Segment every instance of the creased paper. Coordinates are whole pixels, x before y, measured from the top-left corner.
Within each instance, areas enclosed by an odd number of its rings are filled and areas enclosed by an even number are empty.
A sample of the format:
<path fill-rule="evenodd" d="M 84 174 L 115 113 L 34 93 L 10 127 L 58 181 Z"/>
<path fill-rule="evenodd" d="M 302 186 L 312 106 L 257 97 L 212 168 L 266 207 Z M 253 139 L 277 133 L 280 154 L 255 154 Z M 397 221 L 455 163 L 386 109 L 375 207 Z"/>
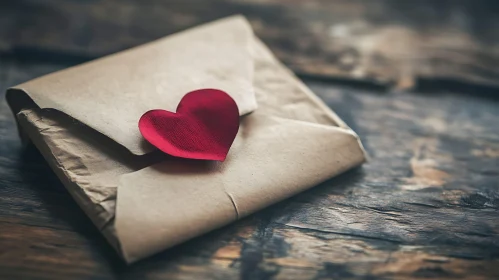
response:
<path fill-rule="evenodd" d="M 118 85 L 121 90 L 132 88 L 139 92 L 141 88 L 154 88 L 154 85 L 136 85 L 144 81 L 124 78 L 129 76 L 112 76 L 95 82 L 84 73 L 87 69 L 82 66 L 59 72 L 66 80 L 62 82 L 52 76 L 38 78 L 35 83 L 27 83 L 8 93 L 9 103 L 16 113 L 20 125 L 39 149 L 74 198 L 127 262 L 133 262 L 248 215 L 271 204 L 305 190 L 364 162 L 364 152 L 356 134 L 348 127 L 287 69 L 280 64 L 263 44 L 247 30 L 249 26 L 244 18 L 238 16 L 225 19 L 148 44 L 150 51 L 169 48 L 167 53 L 182 52 L 182 46 L 198 43 L 199 38 L 216 38 L 209 43 L 217 45 L 219 34 L 234 34 L 234 47 L 248 49 L 243 59 L 252 69 L 235 73 L 222 67 L 209 75 L 214 83 L 224 85 L 223 81 L 237 77 L 251 82 L 235 100 L 247 108 L 241 119 L 240 130 L 225 162 L 196 161 L 172 158 L 157 151 L 139 148 L 136 139 L 129 142 L 112 136 L 113 131 L 99 126 L 93 116 L 83 117 L 72 109 L 66 109 L 59 96 L 77 94 L 86 108 L 78 111 L 93 114 L 92 106 L 100 99 L 95 92 L 105 93 L 113 89 L 106 84 Z M 102 63 L 109 67 L 126 64 L 131 72 L 151 63 L 151 59 L 162 60 L 140 47 L 112 56 L 121 58 L 116 60 L 106 58 L 96 61 L 92 69 Z M 121 137 L 135 135 L 138 129 L 110 118 L 110 125 L 118 126 L 115 130 L 122 130 Z M 49 108 L 60 102 L 57 109 L 40 109 L 28 102 L 22 102 L 20 88 L 37 94 L 33 101 L 43 108 Z M 173 80 L 179 88 L 186 89 L 190 81 L 198 79 L 196 75 L 183 80 Z M 158 65 L 152 73 L 170 73 L 172 65 Z M 167 109 L 175 108 L 177 98 L 165 97 Z M 113 107 L 113 113 L 125 116 L 129 111 Z M 208 59 L 227 60 L 223 51 Z M 96 89 L 92 94 L 82 90 L 82 86 Z M 181 37 L 183 44 L 177 45 L 174 39 Z M 147 82 L 162 82 L 146 77 Z M 56 92 L 61 84 L 65 92 Z M 232 85 L 244 87 L 242 81 Z M 134 94 L 127 96 L 133 104 Z M 99 86 L 104 84 L 105 91 L 99 91 Z M 197 56 L 192 59 L 204 59 Z"/>

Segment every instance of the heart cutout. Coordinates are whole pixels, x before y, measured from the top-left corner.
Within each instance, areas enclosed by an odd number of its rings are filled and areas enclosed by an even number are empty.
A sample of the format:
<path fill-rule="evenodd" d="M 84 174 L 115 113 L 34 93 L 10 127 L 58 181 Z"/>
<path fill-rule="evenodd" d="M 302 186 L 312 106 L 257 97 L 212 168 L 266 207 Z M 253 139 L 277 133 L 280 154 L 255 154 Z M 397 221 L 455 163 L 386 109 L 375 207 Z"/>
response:
<path fill-rule="evenodd" d="M 170 155 L 183 158 L 224 161 L 239 129 L 239 111 L 236 103 L 228 94 L 223 91 L 215 89 L 201 89 L 187 93 L 181 100 L 175 113 L 159 109 L 151 110 L 142 115 L 139 121 L 139 129 L 144 138 L 150 143 L 162 151 Z"/>

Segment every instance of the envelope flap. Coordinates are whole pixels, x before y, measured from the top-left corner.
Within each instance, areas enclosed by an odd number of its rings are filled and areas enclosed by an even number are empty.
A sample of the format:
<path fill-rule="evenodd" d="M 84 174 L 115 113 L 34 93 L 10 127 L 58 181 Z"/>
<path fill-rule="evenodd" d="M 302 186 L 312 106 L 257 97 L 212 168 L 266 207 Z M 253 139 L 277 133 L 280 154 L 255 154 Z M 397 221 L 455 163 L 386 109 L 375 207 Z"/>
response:
<path fill-rule="evenodd" d="M 118 188 L 115 227 L 120 242 L 123 255 L 129 263 L 221 226 L 318 184 L 365 161 L 363 151 L 354 133 L 348 129 L 280 118 L 255 113 L 245 117 L 242 121 L 240 130 L 227 160 L 223 163 L 180 160 L 165 161 L 120 177 L 120 184 Z"/>
<path fill-rule="evenodd" d="M 17 86 L 8 92 L 8 100 L 20 90 L 26 93 L 39 107 L 56 109 L 69 115 L 123 145 L 134 154 L 141 155 L 154 150 L 152 146 L 143 140 L 138 128 L 138 121 L 142 114 L 152 109 L 160 109 L 175 111 L 180 99 L 188 92 L 202 88 L 215 88 L 223 90 L 233 97 L 239 108 L 240 116 L 257 109 L 253 89 L 253 62 L 251 52 L 252 31 L 248 22 L 241 16 L 235 16 L 198 27 L 128 50 L 45 76 Z"/>

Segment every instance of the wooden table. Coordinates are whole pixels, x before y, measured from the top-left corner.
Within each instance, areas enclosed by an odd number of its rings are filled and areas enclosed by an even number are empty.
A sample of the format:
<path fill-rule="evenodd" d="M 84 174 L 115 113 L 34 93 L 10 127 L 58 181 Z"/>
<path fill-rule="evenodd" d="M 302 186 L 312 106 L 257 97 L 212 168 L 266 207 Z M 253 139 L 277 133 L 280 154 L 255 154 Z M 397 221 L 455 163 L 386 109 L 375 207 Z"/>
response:
<path fill-rule="evenodd" d="M 359 134 L 370 156 L 369 162 L 360 167 L 301 194 L 235 223 L 130 266 L 126 266 L 74 202 L 38 152 L 31 146 L 23 147 L 18 139 L 14 121 L 3 97 L 5 87 L 72 65 L 77 61 L 43 54 L 26 57 L 7 52 L 0 56 L 0 183 L 0 279 L 173 279 L 408 279 L 425 277 L 439 279 L 499 279 L 499 94 L 497 89 L 461 83 L 422 82 L 412 92 L 398 93 L 384 87 L 314 78 L 309 75 L 304 81 Z"/>

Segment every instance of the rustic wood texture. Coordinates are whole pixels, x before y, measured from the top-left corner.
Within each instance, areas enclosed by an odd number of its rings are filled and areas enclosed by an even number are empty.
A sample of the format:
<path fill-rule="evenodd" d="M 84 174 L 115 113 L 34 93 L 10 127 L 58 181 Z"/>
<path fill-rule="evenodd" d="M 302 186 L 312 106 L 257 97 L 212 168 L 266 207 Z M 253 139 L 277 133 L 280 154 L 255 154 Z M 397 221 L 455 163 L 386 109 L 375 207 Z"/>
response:
<path fill-rule="evenodd" d="M 64 55 L 73 59 L 86 60 L 143 43 L 201 23 L 237 13 L 246 15 L 250 20 L 256 32 L 286 64 L 298 73 L 367 81 L 384 85 L 394 85 L 400 88 L 411 88 L 420 78 L 431 79 L 447 79 L 499 86 L 499 3 L 495 0 L 318 0 L 297 1 L 293 0 L 179 0 L 168 1 L 158 0 L 103 0 L 85 1 L 41 0 L 0 1 L 0 50 L 4 53 L 17 53 L 24 56 L 37 54 L 60 57 Z"/>
<path fill-rule="evenodd" d="M 192 25 L 237 12 L 248 15 L 256 31 L 289 65 L 303 73 L 349 77 L 410 85 L 414 77 L 451 78 L 494 85 L 496 17 L 476 17 L 496 12 L 494 1 L 434 1 L 437 8 L 427 8 L 431 1 L 418 1 L 418 10 L 408 1 L 360 1 L 250 1 L 184 2 L 151 0 L 139 7 L 136 1 L 51 1 L 0 1 L 0 264 L 0 279 L 383 279 L 499 279 L 499 101 L 496 88 L 475 87 L 465 84 L 423 82 L 413 91 L 402 95 L 382 88 L 307 78 L 305 82 L 361 136 L 371 160 L 359 168 L 240 221 L 130 266 L 126 266 L 74 202 L 38 152 L 31 146 L 23 147 L 18 138 L 14 121 L 2 95 L 7 87 L 106 53 L 141 43 Z M 375 64 L 384 75 L 355 76 L 357 69 L 372 69 L 357 61 L 352 68 L 337 66 L 350 61 L 350 49 L 335 49 L 335 41 L 321 35 L 325 32 L 354 37 L 352 42 L 370 47 L 381 25 L 389 30 L 387 53 Z M 417 45 L 437 40 L 438 44 L 410 50 L 417 59 L 408 64 L 418 70 L 406 76 L 402 69 L 406 63 L 392 54 L 392 42 L 404 34 L 423 36 L 403 43 L 402 53 Z M 439 41 L 441 34 L 457 22 L 466 27 Z M 467 31 L 466 43 L 461 43 L 462 30 Z M 337 53 L 346 54 L 343 62 L 339 62 Z M 355 47 L 356 53 L 365 59 L 364 52 Z M 431 35 L 432 40 L 421 40 Z"/>
<path fill-rule="evenodd" d="M 399 94 L 370 89 L 306 80 L 307 84 L 361 136 L 371 160 L 362 167 L 335 178 L 315 188 L 233 224 L 128 267 L 119 258 L 67 193 L 38 152 L 32 146 L 23 148 L 17 136 L 14 121 L 3 99 L 0 109 L 0 279 L 110 279 L 114 278 L 139 279 L 409 279 L 424 277 L 438 279 L 499 279 L 499 133 L 498 128 L 499 100 L 493 96 L 439 91 L 427 86 L 423 92 Z M 0 72 L 0 86 L 3 94 L 5 87 L 70 65 L 2 57 Z"/>

